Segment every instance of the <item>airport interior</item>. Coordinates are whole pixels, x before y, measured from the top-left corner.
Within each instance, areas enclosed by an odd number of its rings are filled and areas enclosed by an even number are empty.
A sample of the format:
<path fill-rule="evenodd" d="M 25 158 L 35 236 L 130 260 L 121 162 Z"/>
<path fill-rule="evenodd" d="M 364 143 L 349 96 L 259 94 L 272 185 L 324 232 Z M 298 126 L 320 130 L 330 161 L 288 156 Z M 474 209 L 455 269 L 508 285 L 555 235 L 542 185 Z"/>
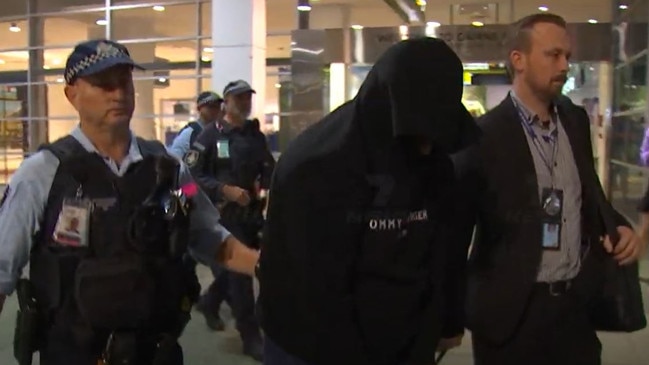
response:
<path fill-rule="evenodd" d="M 425 36 L 441 38 L 448 43 L 464 63 L 464 106 L 477 118 L 497 106 L 509 91 L 512 84 L 505 68 L 505 55 L 502 44 L 508 25 L 521 17 L 537 12 L 552 12 L 566 18 L 573 48 L 569 73 L 562 92 L 589 114 L 594 156 L 599 177 L 613 206 L 632 222 L 638 223 L 637 203 L 645 193 L 649 179 L 649 161 L 641 158 L 641 147 L 648 134 L 649 0 L 3 0 L 0 5 L 0 184 L 7 184 L 22 161 L 45 144 L 68 134 L 78 123 L 75 110 L 65 98 L 63 74 L 66 58 L 78 42 L 92 38 L 109 38 L 127 46 L 134 60 L 146 68 L 135 73 L 136 108 L 131 125 L 137 135 L 169 144 L 183 126 L 196 118 L 196 95 L 209 89 L 221 93 L 226 83 L 234 78 L 247 80 L 255 89 L 253 116 L 259 119 L 273 153 L 278 157 L 297 135 L 331 111 L 353 98 L 377 58 L 390 46 L 405 38 Z M 208 332 L 201 320 L 193 320 L 183 338 L 187 365 L 256 363 L 240 355 L 238 338 L 233 329 L 220 333 Z M 645 330 L 631 334 L 602 334 L 604 365 L 641 365 L 649 363 L 649 332 Z M 0 364 L 14 364 L 11 352 L 15 303 L 9 301 L 0 317 Z M 472 364 L 469 340 L 448 354 L 442 364 Z M 641 264 L 641 280 L 646 295 L 649 270 L 645 259 Z"/>

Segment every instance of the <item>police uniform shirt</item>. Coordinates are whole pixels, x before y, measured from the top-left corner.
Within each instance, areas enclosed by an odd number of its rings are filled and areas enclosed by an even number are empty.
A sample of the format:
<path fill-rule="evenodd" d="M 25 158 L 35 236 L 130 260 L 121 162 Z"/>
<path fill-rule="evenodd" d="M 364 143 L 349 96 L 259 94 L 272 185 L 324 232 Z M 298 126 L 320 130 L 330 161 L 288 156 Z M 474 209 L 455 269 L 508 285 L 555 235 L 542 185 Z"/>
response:
<path fill-rule="evenodd" d="M 243 126 L 235 127 L 228 123 L 209 124 L 197 138 L 184 158 L 184 162 L 188 165 L 200 186 L 215 203 L 223 200 L 222 189 L 224 185 L 233 185 L 249 190 L 253 189 L 255 180 L 259 179 L 260 189 L 268 189 L 270 185 L 270 180 L 275 167 L 275 160 L 268 147 L 265 135 L 260 131 L 258 120 L 247 120 Z M 227 140 L 227 147 L 218 147 L 220 140 Z"/>
<path fill-rule="evenodd" d="M 0 204 L 0 276 L 0 294 L 8 295 L 14 291 L 17 280 L 28 262 L 36 233 L 42 228 L 41 223 L 51 186 L 59 165 L 58 159 L 49 151 L 40 151 L 25 160 L 12 177 Z M 220 215 L 203 192 L 199 192 L 193 199 L 194 207 L 190 214 L 190 252 L 199 261 L 208 265 L 214 262 L 219 245 L 230 233 L 219 224 Z M 103 159 L 116 176 L 123 176 L 131 165 L 143 160 L 135 135 L 133 135 L 128 154 L 120 165 L 108 157 Z M 88 152 L 98 153 L 95 147 L 78 127 L 70 133 Z M 186 166 L 182 163 L 180 169 L 180 184 L 184 185 L 193 181 Z"/>
<path fill-rule="evenodd" d="M 185 155 L 190 149 L 190 145 L 191 137 L 194 132 L 193 128 L 189 127 L 186 127 L 175 137 L 170 147 L 167 148 L 168 152 L 174 156 L 182 160 Z M 199 121 L 197 124 L 203 129 L 203 124 Z"/>

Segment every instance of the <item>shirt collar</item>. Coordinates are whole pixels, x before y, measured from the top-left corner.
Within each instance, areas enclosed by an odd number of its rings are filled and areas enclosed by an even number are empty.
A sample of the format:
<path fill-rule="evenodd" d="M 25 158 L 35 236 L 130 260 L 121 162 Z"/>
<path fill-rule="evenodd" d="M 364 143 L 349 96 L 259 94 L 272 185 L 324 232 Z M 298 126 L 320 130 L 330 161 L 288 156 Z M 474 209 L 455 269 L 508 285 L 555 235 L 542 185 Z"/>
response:
<path fill-rule="evenodd" d="M 95 153 L 101 156 L 101 155 L 94 145 L 78 126 L 71 131 L 70 135 L 74 137 L 87 151 L 91 153 Z M 144 159 L 139 148 L 136 137 L 131 131 L 131 139 L 128 154 L 125 159 L 131 162 L 138 162 Z"/>
<path fill-rule="evenodd" d="M 540 122 L 540 119 L 538 115 L 533 113 L 516 95 L 514 91 L 510 91 L 510 96 L 516 108 L 522 113 L 526 123 L 529 125 Z M 550 113 L 552 121 L 555 122 L 558 114 L 558 110 L 555 102 L 553 102 L 551 106 L 551 113 Z"/>

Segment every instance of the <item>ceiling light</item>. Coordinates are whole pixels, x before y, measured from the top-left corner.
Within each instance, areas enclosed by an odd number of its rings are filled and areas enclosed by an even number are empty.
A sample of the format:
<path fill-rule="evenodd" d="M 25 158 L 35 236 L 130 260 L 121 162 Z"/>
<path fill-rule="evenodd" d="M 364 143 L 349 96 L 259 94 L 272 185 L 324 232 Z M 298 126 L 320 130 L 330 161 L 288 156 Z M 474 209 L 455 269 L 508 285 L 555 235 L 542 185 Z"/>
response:
<path fill-rule="evenodd" d="M 593 24 L 595 24 L 599 22 L 595 19 L 590 19 L 589 18 L 588 23 Z"/>
<path fill-rule="evenodd" d="M 204 49 L 203 47 L 203 52 L 208 53 L 212 53 L 214 52 L 213 48 L 209 47 L 205 47 Z"/>
<path fill-rule="evenodd" d="M 106 24 L 108 23 L 106 19 L 98 19 L 97 21 L 96 19 L 96 24 L 102 26 L 108 25 Z"/>
<path fill-rule="evenodd" d="M 162 83 L 164 83 L 168 80 L 167 79 L 163 77 L 159 77 L 161 78 L 158 78 L 158 81 Z"/>
<path fill-rule="evenodd" d="M 546 6 L 539 6 L 538 9 L 539 11 L 546 12 L 548 11 L 548 7 Z"/>
<path fill-rule="evenodd" d="M 56 81 L 58 83 L 63 83 L 64 81 L 64 79 L 62 78 L 57 78 Z"/>
<path fill-rule="evenodd" d="M 156 11 L 160 12 L 165 11 L 165 7 L 160 5 L 155 5 L 157 6 L 153 6 L 153 10 Z"/>
<path fill-rule="evenodd" d="M 10 31 L 13 32 L 20 32 L 21 30 L 21 29 L 16 23 L 12 23 L 9 28 Z"/>
<path fill-rule="evenodd" d="M 480 21 L 473 21 L 471 24 L 471 25 L 476 27 L 480 27 L 484 26 L 484 23 Z"/>
<path fill-rule="evenodd" d="M 52 59 L 52 64 L 56 65 L 60 65 L 62 63 L 60 59 L 54 59 L 53 61 Z"/>
<path fill-rule="evenodd" d="M 619 7 L 619 9 L 624 10 L 628 9 L 628 5 L 622 4 L 620 4 Z"/>
<path fill-rule="evenodd" d="M 281 84 L 280 83 L 276 83 L 275 86 L 275 88 L 279 88 L 277 89 L 281 88 Z"/>
<path fill-rule="evenodd" d="M 47 70 L 51 69 L 51 67 L 47 65 L 46 65 L 42 67 L 44 68 L 43 69 Z"/>
<path fill-rule="evenodd" d="M 440 25 L 440 23 L 438 22 L 432 21 L 426 23 L 425 31 L 425 35 L 428 37 L 437 37 L 437 30 Z"/>
<path fill-rule="evenodd" d="M 355 30 L 359 30 L 363 29 L 363 26 L 361 25 L 352 25 L 351 28 Z"/>
<path fill-rule="evenodd" d="M 309 0 L 298 0 L 297 9 L 299 11 L 303 12 L 307 12 L 311 11 L 311 6 Z"/>
<path fill-rule="evenodd" d="M 7 62 L 2 59 L 0 59 L 0 65 L 1 65 L 6 63 Z"/>
<path fill-rule="evenodd" d="M 201 59 L 201 61 L 206 62 L 212 61 L 211 60 L 211 58 L 207 56 L 202 56 Z"/>

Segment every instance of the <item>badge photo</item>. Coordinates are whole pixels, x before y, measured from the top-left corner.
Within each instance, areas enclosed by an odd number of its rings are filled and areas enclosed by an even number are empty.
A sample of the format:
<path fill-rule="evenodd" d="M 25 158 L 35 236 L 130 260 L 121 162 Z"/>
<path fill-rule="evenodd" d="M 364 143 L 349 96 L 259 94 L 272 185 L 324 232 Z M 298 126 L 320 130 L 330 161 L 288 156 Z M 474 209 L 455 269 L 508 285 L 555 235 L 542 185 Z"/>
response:
<path fill-rule="evenodd" d="M 63 204 L 54 230 L 53 237 L 54 241 L 61 246 L 78 247 L 84 247 L 88 245 L 87 241 L 88 237 L 89 217 L 89 207 L 82 204 L 74 204 L 67 202 Z"/>
<path fill-rule="evenodd" d="M 184 159 L 183 158 L 185 164 L 189 167 L 193 167 L 198 161 L 199 157 L 199 152 L 195 150 L 190 150 L 185 154 Z"/>

